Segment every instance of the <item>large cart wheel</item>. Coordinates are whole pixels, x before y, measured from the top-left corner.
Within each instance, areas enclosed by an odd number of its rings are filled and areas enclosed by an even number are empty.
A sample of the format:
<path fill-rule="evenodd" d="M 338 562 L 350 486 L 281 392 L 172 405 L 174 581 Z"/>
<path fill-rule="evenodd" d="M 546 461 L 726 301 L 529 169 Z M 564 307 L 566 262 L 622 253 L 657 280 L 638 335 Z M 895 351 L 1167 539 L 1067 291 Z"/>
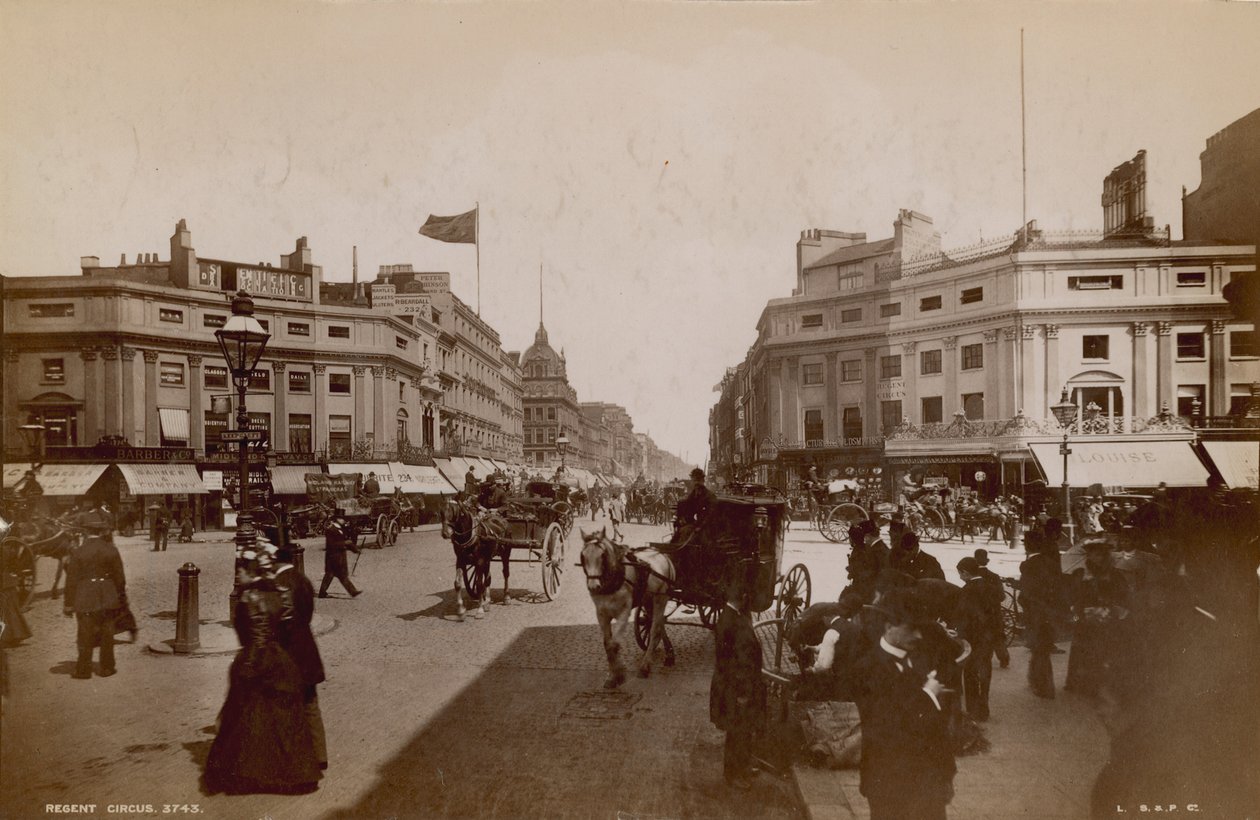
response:
<path fill-rule="evenodd" d="M 779 594 L 776 599 L 775 608 L 775 616 L 782 619 L 785 628 L 791 625 L 811 603 L 812 587 L 810 575 L 806 565 L 796 563 L 783 578 Z"/>
<path fill-rule="evenodd" d="M 565 540 L 559 525 L 553 522 L 545 530 L 541 544 L 541 561 L 542 583 L 543 592 L 548 601 L 555 600 L 559 591 L 563 569 L 563 564 Z"/>
<path fill-rule="evenodd" d="M 3 571 L 13 577 L 16 589 L 18 607 L 24 607 L 32 595 L 36 579 L 36 560 L 33 552 L 25 543 L 15 537 L 5 539 L 0 547 L 3 551 Z"/>
<path fill-rule="evenodd" d="M 949 540 L 951 536 L 951 530 L 943 511 L 930 507 L 924 514 L 925 531 L 930 540 L 937 543 L 943 543 Z"/>
<path fill-rule="evenodd" d="M 716 623 L 719 612 L 719 608 L 713 606 L 700 604 L 696 608 L 702 625 L 708 628 L 712 628 Z"/>
<path fill-rule="evenodd" d="M 634 615 L 634 633 L 636 641 L 640 649 L 646 651 L 650 635 L 652 620 L 652 610 L 650 606 L 641 606 L 635 608 Z M 668 624 L 668 617 L 666 621 Z"/>
<path fill-rule="evenodd" d="M 389 545 L 396 545 L 401 532 L 401 521 L 397 518 L 393 518 L 389 524 L 388 535 Z"/>
<path fill-rule="evenodd" d="M 382 547 L 388 545 L 389 517 L 382 513 L 377 517 L 375 531 L 377 538 L 377 546 Z"/>
<path fill-rule="evenodd" d="M 854 503 L 842 503 L 833 508 L 826 517 L 823 530 L 824 536 L 837 543 L 848 543 L 848 529 L 861 521 L 867 520 L 869 516 L 864 508 Z"/>
<path fill-rule="evenodd" d="M 1011 645 L 1016 637 L 1022 629 L 1021 618 L 1016 590 L 1012 585 L 1004 582 L 1003 587 L 1004 594 L 1001 609 L 1004 641 L 1007 646 Z"/>
<path fill-rule="evenodd" d="M 476 600 L 482 600 L 482 597 L 486 590 L 488 578 L 488 572 L 485 578 L 478 573 L 476 565 L 467 565 L 462 568 L 462 574 L 465 587 L 472 598 Z"/>

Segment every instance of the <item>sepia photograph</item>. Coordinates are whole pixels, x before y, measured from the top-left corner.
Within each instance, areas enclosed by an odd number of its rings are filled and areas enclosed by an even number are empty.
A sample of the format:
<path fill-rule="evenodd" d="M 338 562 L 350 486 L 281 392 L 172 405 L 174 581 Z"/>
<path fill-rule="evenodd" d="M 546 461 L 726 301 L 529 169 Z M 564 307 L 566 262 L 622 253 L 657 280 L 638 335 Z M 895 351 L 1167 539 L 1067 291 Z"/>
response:
<path fill-rule="evenodd" d="M 0 0 L 0 819 L 204 817 L 227 820 L 1092 820 L 1149 816 L 1260 819 L 1260 8 L 1253 0 L 774 1 L 592 0 Z"/>

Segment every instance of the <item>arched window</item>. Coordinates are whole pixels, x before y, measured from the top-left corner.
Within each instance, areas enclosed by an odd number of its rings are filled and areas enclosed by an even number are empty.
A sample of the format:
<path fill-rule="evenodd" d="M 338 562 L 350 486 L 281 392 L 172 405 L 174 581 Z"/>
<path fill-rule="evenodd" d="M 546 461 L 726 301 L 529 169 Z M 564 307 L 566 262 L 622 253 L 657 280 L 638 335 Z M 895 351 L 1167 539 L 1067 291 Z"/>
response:
<path fill-rule="evenodd" d="M 399 409 L 396 416 L 396 443 L 400 446 L 407 444 L 409 439 L 408 432 L 408 412 L 404 409 Z"/>
<path fill-rule="evenodd" d="M 434 435 L 435 430 L 434 425 L 434 415 L 432 405 L 425 405 L 422 421 L 422 428 L 423 444 L 432 448 L 435 442 Z"/>

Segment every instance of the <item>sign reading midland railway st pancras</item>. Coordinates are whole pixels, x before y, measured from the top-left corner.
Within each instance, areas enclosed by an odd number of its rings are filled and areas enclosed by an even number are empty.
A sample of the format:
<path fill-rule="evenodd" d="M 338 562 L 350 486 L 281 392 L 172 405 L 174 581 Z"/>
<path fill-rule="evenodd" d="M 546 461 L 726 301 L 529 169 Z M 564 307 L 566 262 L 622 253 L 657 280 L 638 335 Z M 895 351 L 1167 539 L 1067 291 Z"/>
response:
<path fill-rule="evenodd" d="M 304 301 L 312 301 L 312 276 L 302 271 L 243 265 L 227 261 L 199 259 L 195 283 L 198 288 L 210 290 L 233 292 L 243 290 L 253 296 Z"/>

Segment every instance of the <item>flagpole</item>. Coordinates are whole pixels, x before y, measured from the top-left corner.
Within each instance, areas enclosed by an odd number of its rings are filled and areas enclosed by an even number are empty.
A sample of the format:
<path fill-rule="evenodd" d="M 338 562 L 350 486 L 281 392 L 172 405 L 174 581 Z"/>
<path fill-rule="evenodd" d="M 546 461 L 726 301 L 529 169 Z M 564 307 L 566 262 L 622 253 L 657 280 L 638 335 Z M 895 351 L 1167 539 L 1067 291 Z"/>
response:
<path fill-rule="evenodd" d="M 1022 224 L 1023 240 L 1026 245 L 1028 239 L 1027 228 L 1027 170 L 1026 147 L 1026 121 L 1025 98 L 1024 59 L 1024 28 L 1020 30 L 1020 92 L 1021 114 L 1021 154 L 1022 176 Z"/>
<path fill-rule="evenodd" d="M 476 256 L 477 284 L 477 315 L 480 316 L 480 269 L 479 242 L 480 238 L 479 221 L 479 201 L 475 203 L 475 227 L 474 240 Z"/>

